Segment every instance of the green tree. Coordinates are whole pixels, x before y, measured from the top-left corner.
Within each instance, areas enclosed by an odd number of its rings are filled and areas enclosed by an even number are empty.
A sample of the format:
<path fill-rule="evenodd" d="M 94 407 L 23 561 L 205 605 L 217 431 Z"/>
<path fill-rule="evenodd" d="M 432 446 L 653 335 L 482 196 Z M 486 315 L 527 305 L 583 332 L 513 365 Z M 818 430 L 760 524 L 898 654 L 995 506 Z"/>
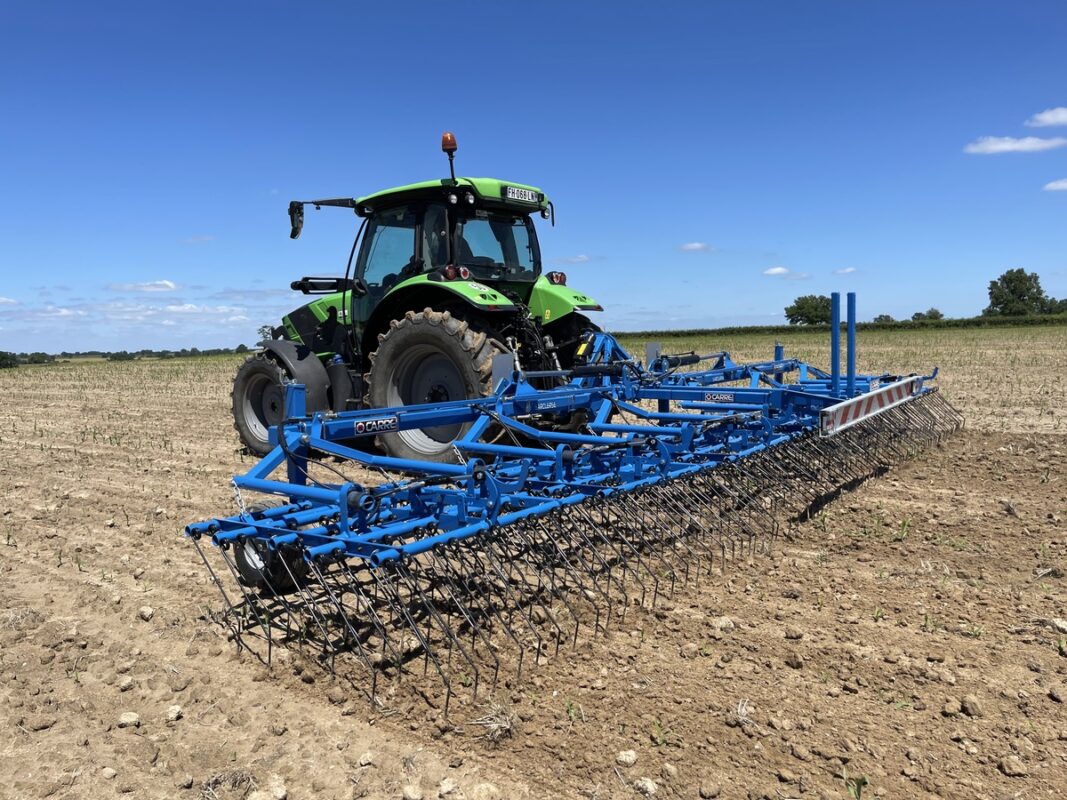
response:
<path fill-rule="evenodd" d="M 873 318 L 873 323 L 893 323 L 897 321 L 890 315 L 888 314 L 880 314 Z"/>
<path fill-rule="evenodd" d="M 796 298 L 793 303 L 785 308 L 785 315 L 791 325 L 800 325 L 830 324 L 831 319 L 831 298 L 823 295 L 807 295 Z"/>
<path fill-rule="evenodd" d="M 265 340 L 271 340 L 273 337 L 273 327 L 270 325 L 262 325 L 257 328 L 257 334 L 260 341 Z"/>
<path fill-rule="evenodd" d="M 924 312 L 917 312 L 911 316 L 912 321 L 940 320 L 944 318 L 944 314 L 936 308 L 933 307 Z"/>
<path fill-rule="evenodd" d="M 1009 269 L 989 284 L 989 306 L 981 313 L 986 316 L 1023 316 L 1031 314 L 1049 313 L 1057 305 L 1057 301 L 1047 297 L 1041 286 L 1039 276 L 1035 273 L 1027 273 L 1023 268 Z"/>
<path fill-rule="evenodd" d="M 240 354 L 243 353 L 247 353 L 249 350 L 248 346 L 242 343 L 237 346 L 234 352 Z"/>
<path fill-rule="evenodd" d="M 4 351 L 0 351 L 0 369 L 17 367 L 19 363 L 16 354 Z"/>

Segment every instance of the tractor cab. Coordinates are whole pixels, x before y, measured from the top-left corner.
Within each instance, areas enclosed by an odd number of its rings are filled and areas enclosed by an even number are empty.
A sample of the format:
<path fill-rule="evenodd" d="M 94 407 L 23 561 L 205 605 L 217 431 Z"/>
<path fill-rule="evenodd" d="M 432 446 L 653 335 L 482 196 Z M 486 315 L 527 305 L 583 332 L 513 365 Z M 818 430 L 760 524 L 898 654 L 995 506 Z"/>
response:
<path fill-rule="evenodd" d="M 569 287 L 564 272 L 544 272 L 534 218 L 554 219 L 554 207 L 543 191 L 534 186 L 491 178 L 455 177 L 455 137 L 446 132 L 441 149 L 449 156 L 450 177 L 392 188 L 362 197 L 290 202 L 291 239 L 299 237 L 303 227 L 305 206 L 348 208 L 361 220 L 343 278 L 306 277 L 292 283 L 292 289 L 311 295 L 322 295 L 287 315 L 249 368 L 260 368 L 249 390 L 239 371 L 234 390 L 234 417 L 243 442 L 257 453 L 270 449 L 268 431 L 280 414 L 272 381 L 296 380 L 308 386 L 309 409 L 393 406 L 464 399 L 491 392 L 491 357 L 508 353 L 517 367 L 529 371 L 556 371 L 570 367 L 582 334 L 597 328 L 583 313 L 603 310 L 595 300 Z M 382 447 L 392 456 L 450 460 L 458 428 L 378 436 Z M 267 368 L 277 364 L 278 375 Z"/>
<path fill-rule="evenodd" d="M 536 213 L 551 216 L 551 205 L 538 188 L 491 179 L 463 177 L 454 180 L 431 181 L 387 190 L 356 200 L 356 213 L 367 220 L 359 248 L 354 248 L 347 272 L 355 277 L 355 304 L 352 317 L 357 326 L 368 321 L 378 302 L 401 284 L 420 277 L 462 297 L 481 299 L 471 282 L 495 288 L 505 302 L 496 305 L 528 304 L 533 286 L 542 272 L 537 233 L 532 217 Z"/>

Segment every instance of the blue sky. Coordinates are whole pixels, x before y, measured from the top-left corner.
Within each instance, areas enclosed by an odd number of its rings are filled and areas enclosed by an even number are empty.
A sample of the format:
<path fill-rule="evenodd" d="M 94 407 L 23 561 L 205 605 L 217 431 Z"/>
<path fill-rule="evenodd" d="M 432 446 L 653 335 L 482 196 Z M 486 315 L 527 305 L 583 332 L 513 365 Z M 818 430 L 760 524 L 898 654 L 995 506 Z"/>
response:
<path fill-rule="evenodd" d="M 557 227 L 541 226 L 544 260 L 606 306 L 601 322 L 617 330 L 783 322 L 782 309 L 798 294 L 856 290 L 862 317 L 939 307 L 948 315 L 974 315 L 985 305 L 988 281 L 1013 266 L 1037 272 L 1050 295 L 1067 296 L 1067 7 L 1061 2 L 919 2 L 479 3 L 458 0 L 448 3 L 3 3 L 0 10 L 0 350 L 231 346 L 254 341 L 256 328 L 303 302 L 286 288 L 296 276 L 342 272 L 355 229 L 352 215 L 329 209 L 310 217 L 301 240 L 289 241 L 285 206 L 292 197 L 351 196 L 448 173 L 438 145 L 442 129 L 457 132 L 459 173 L 500 177 L 542 186 L 557 204 Z"/>

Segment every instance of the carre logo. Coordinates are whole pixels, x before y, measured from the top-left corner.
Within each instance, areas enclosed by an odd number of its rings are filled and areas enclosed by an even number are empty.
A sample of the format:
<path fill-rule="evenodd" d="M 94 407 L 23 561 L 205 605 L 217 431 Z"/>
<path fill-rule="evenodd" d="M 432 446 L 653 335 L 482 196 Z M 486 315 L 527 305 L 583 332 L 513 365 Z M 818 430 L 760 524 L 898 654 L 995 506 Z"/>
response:
<path fill-rule="evenodd" d="M 377 419 L 362 420 L 355 423 L 354 428 L 354 434 L 357 436 L 389 431 L 394 431 L 398 429 L 398 418 L 394 416 Z"/>

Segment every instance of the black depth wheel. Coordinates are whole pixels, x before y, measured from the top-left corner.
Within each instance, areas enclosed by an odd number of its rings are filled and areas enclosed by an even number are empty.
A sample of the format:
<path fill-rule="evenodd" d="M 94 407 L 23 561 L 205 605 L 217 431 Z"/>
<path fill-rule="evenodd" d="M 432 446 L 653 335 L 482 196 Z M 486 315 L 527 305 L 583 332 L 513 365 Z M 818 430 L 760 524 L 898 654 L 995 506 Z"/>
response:
<path fill-rule="evenodd" d="M 266 541 L 258 538 L 248 538 L 234 543 L 234 555 L 241 582 L 245 585 L 256 590 L 284 594 L 296 589 L 296 581 L 301 581 L 308 573 L 308 564 L 298 552 L 294 551 L 285 553 L 270 549 Z M 269 508 L 270 504 L 259 503 L 251 505 L 248 510 L 254 514 L 261 512 Z"/>

